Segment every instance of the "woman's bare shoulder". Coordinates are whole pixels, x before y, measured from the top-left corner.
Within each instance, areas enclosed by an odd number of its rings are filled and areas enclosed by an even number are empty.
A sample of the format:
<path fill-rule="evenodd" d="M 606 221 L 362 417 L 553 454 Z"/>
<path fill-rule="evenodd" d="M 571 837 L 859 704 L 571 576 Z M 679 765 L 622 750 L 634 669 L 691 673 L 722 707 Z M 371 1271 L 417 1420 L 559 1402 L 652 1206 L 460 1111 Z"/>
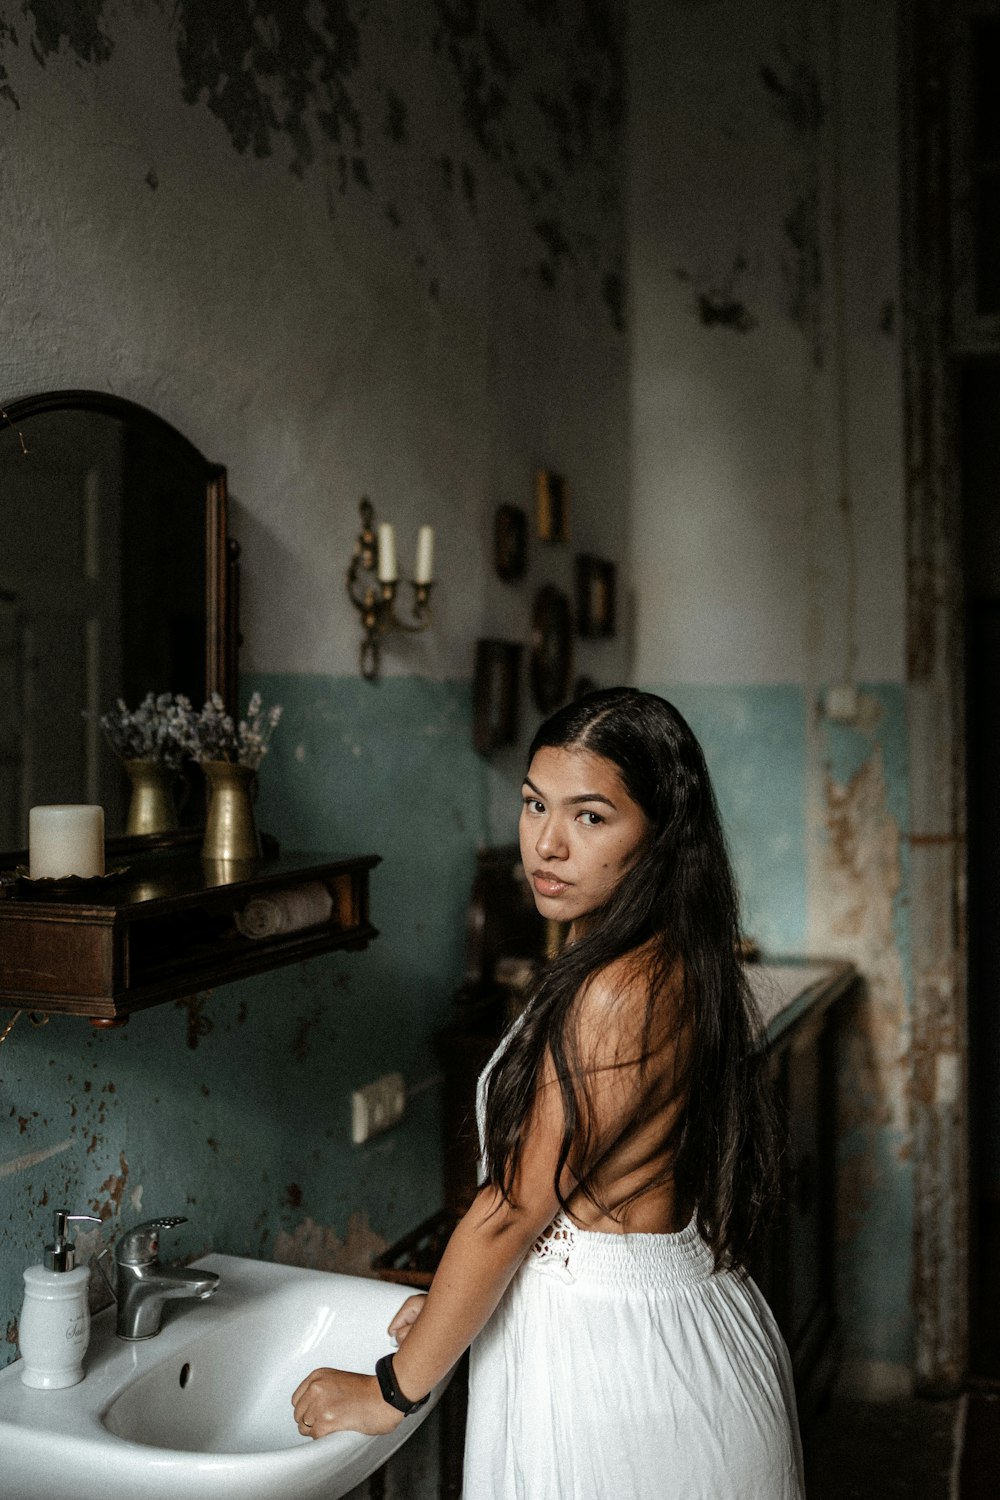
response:
<path fill-rule="evenodd" d="M 587 980 L 578 997 L 580 1009 L 599 1013 L 611 1006 L 640 1000 L 644 1006 L 652 985 L 666 997 L 680 992 L 681 983 L 681 965 L 678 959 L 666 965 L 659 945 L 654 938 L 602 966 Z"/>
<path fill-rule="evenodd" d="M 650 999 L 654 998 L 653 1019 L 661 1022 L 653 1026 L 654 1033 L 674 1029 L 682 991 L 682 969 L 678 961 L 665 965 L 653 940 L 612 961 L 594 974 L 581 989 L 575 1007 L 579 1039 L 585 1051 L 630 1048 L 638 1036 L 643 1033 L 649 1043 Z"/>

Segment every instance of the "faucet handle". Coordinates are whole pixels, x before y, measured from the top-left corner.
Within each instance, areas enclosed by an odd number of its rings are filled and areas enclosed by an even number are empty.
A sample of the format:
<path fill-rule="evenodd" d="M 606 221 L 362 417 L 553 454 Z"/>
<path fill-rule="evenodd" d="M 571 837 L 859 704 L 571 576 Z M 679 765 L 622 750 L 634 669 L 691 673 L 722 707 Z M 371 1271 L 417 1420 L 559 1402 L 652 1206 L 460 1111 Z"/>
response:
<path fill-rule="evenodd" d="M 187 1222 L 186 1216 L 165 1216 L 146 1221 L 126 1232 L 119 1242 L 116 1251 L 116 1259 L 119 1263 L 131 1265 L 145 1265 L 156 1259 L 159 1249 L 159 1232 Z"/>

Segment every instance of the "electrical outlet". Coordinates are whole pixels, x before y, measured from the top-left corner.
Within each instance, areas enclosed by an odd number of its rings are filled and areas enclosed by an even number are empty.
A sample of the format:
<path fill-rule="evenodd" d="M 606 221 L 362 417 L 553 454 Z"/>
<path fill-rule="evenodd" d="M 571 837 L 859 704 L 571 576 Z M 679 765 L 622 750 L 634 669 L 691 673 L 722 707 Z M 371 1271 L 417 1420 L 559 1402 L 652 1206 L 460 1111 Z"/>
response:
<path fill-rule="evenodd" d="M 851 725 L 856 724 L 860 713 L 860 705 L 858 689 L 852 682 L 842 682 L 827 688 L 824 701 L 824 712 L 830 722 Z"/>
<path fill-rule="evenodd" d="M 400 1120 L 405 1112 L 406 1086 L 404 1076 L 399 1073 L 390 1073 L 382 1076 L 362 1088 L 352 1092 L 352 1143 L 357 1145 L 390 1128 Z"/>

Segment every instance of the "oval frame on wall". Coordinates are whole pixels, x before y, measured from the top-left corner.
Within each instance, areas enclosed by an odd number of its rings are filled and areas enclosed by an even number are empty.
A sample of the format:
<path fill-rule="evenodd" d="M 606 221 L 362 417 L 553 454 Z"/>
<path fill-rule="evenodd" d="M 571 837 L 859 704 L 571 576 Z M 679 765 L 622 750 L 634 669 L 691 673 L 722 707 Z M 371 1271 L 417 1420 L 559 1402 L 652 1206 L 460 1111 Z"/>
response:
<path fill-rule="evenodd" d="M 565 701 L 568 695 L 573 662 L 573 626 L 571 605 L 568 596 L 554 585 L 546 584 L 538 592 L 533 606 L 531 628 L 530 679 L 533 700 L 541 713 L 549 713 Z"/>

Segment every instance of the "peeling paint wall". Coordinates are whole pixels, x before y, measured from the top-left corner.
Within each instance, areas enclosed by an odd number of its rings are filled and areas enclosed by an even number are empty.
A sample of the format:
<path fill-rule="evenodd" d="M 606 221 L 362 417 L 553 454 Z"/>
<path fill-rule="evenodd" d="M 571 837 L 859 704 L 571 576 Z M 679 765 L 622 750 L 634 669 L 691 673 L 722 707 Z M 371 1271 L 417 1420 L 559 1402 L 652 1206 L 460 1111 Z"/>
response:
<path fill-rule="evenodd" d="M 261 826 L 282 829 L 296 847 L 377 849 L 384 857 L 372 878 L 372 917 L 382 934 L 365 953 L 334 955 L 143 1012 L 120 1031 L 97 1034 L 74 1018 L 56 1017 L 36 1032 L 23 1017 L 0 1051 L 0 1226 L 4 1327 L 15 1325 L 21 1298 L 21 1272 L 50 1237 L 52 1209 L 63 1206 L 99 1214 L 104 1228 L 78 1236 L 85 1255 L 140 1218 L 166 1213 L 185 1213 L 190 1221 L 164 1238 L 164 1253 L 195 1254 L 208 1248 L 356 1271 L 440 1203 L 438 1062 L 432 1040 L 461 967 L 464 909 L 474 847 L 484 828 L 485 780 L 468 741 L 469 688 L 391 678 L 377 707 L 366 683 L 289 677 L 260 680 L 265 691 L 283 696 L 290 733 L 275 749 L 262 794 Z M 400 1070 L 414 1091 L 403 1126 L 358 1149 L 350 1144 L 350 1090 L 381 1072 Z M 347 723 L 364 756 L 356 757 L 334 726 Z"/>
<path fill-rule="evenodd" d="M 956 454 L 957 424 L 954 331 L 962 274 L 953 260 L 954 168 L 951 120 L 968 106 L 959 96 L 961 73 L 953 68 L 964 30 L 948 0 L 908 0 L 901 6 L 904 271 L 907 529 L 909 686 L 908 711 L 912 763 L 913 1033 L 913 1125 L 915 1173 L 914 1298 L 916 1313 L 916 1369 L 921 1388 L 931 1393 L 956 1391 L 965 1377 L 969 1360 L 970 1128 L 965 1074 L 969 1035 L 966 1001 L 966 892 L 965 681 L 960 478 Z"/>
<path fill-rule="evenodd" d="M 816 723 L 822 745 L 824 826 L 811 878 L 814 906 L 812 941 L 818 950 L 851 956 L 863 977 L 862 994 L 845 1018 L 840 1065 L 838 1249 L 841 1297 L 851 1323 L 845 1372 L 846 1383 L 875 1395 L 901 1394 L 910 1382 L 913 1362 L 912 1237 L 914 1187 L 911 1110 L 912 1070 L 912 1008 L 908 748 L 905 693 L 900 685 L 887 684 L 865 690 L 856 726 Z"/>
<path fill-rule="evenodd" d="M 896 7 L 848 0 L 754 6 L 637 0 L 632 7 L 630 150 L 634 341 L 632 566 L 636 593 L 636 679 L 671 696 L 704 739 L 744 893 L 747 928 L 769 952 L 831 954 L 855 960 L 864 980 L 864 993 L 849 1017 L 841 1065 L 839 1270 L 848 1387 L 889 1395 L 909 1387 L 914 1371 L 911 894 L 906 565 L 901 358 L 895 311 L 900 302 Z M 828 690 L 846 682 L 858 691 L 857 713 L 845 724 L 825 711 Z"/>
<path fill-rule="evenodd" d="M 244 661 L 262 670 L 354 673 L 355 620 L 339 585 L 357 530 L 361 494 L 399 525 L 400 564 L 409 567 L 419 521 L 437 526 L 439 576 L 463 582 L 435 593 L 436 630 L 418 642 L 395 642 L 386 657 L 387 673 L 467 677 L 489 583 L 492 511 L 501 500 L 529 506 L 537 464 L 567 472 L 573 488 L 573 521 L 619 556 L 615 530 L 603 519 L 619 494 L 626 453 L 626 341 L 622 332 L 624 229 L 621 186 L 622 14 L 617 0 L 567 7 L 421 2 L 399 11 L 350 4 L 229 6 L 216 26 L 206 6 L 94 1 L 85 26 L 74 8 L 34 1 L 0 8 L 1 171 L 7 228 L 0 260 L 3 290 L 2 399 L 60 385 L 104 388 L 149 404 L 229 470 L 236 531 L 244 547 Z"/>
<path fill-rule="evenodd" d="M 256 686 L 286 711 L 263 775 L 259 822 L 288 848 L 379 852 L 371 909 L 382 934 L 366 952 L 327 958 L 153 1009 L 106 1036 L 63 1017 L 36 1031 L 23 1017 L 0 1052 L 0 1363 L 15 1357 L 22 1268 L 40 1257 L 56 1206 L 98 1212 L 103 1230 L 79 1237 L 84 1254 L 142 1216 L 187 1214 L 163 1248 L 186 1257 L 207 1248 L 354 1269 L 440 1205 L 440 1070 L 432 1039 L 460 974 L 474 848 L 488 838 L 489 770 L 471 751 L 471 669 L 478 634 L 528 640 L 531 598 L 540 582 L 570 583 L 574 548 L 625 562 L 628 404 L 622 144 L 623 8 L 617 1 L 386 5 L 238 3 L 222 8 L 163 0 L 0 3 L 0 403 L 45 388 L 93 387 L 154 408 L 229 471 L 234 528 L 243 550 L 244 693 Z M 388 643 L 377 688 L 357 679 L 358 625 L 342 587 L 364 493 L 396 528 L 404 573 L 422 521 L 438 530 L 433 629 Z M 508 586 L 492 576 L 492 517 L 500 502 L 531 508 L 536 466 L 566 473 L 572 494 L 571 547 L 531 547 L 528 579 Z M 397 1068 L 414 1090 L 403 1126 L 359 1149 L 350 1146 L 350 1089 Z M 431 1437 L 398 1479 L 398 1493 L 431 1494 Z M 582 649 L 577 666 L 623 675 L 624 641 Z"/>
<path fill-rule="evenodd" d="M 521 749 L 483 764 L 469 750 L 471 642 L 481 632 L 528 640 L 532 593 L 544 580 L 570 586 L 573 551 L 593 551 L 621 564 L 623 611 L 616 639 L 578 644 L 577 669 L 607 683 L 626 673 L 673 696 L 705 741 L 730 831 L 751 929 L 772 952 L 837 952 L 856 959 L 867 983 L 845 1047 L 840 1253 L 849 1368 L 858 1388 L 897 1390 L 913 1363 L 909 1286 L 912 1216 L 909 768 L 899 307 L 895 8 L 888 0 L 746 5 L 733 0 L 633 0 L 629 7 L 629 223 L 623 211 L 623 5 L 421 1 L 407 7 L 232 5 L 222 33 L 209 7 L 155 0 L 0 3 L 0 287 L 0 400 L 55 386 L 97 386 L 151 405 L 229 469 L 235 526 L 244 551 L 245 680 L 287 708 L 264 781 L 260 820 L 289 846 L 378 850 L 373 907 L 383 935 L 366 954 L 323 960 L 148 1013 L 121 1034 L 97 1038 L 67 1019 L 35 1032 L 23 1022 L 0 1052 L 0 1320 L 13 1358 L 21 1267 L 36 1255 L 57 1198 L 95 1205 L 109 1230 L 141 1214 L 188 1210 L 177 1252 L 214 1247 L 353 1265 L 415 1222 L 437 1198 L 437 1102 L 433 1083 L 415 1098 L 405 1128 L 359 1152 L 347 1146 L 349 1088 L 394 1065 L 419 1083 L 435 1076 L 432 1036 L 460 965 L 462 917 L 475 843 L 510 834 L 507 799 Z M 364 492 L 399 526 L 402 558 L 424 519 L 439 532 L 435 628 L 389 648 L 379 689 L 356 680 L 357 626 L 340 584 Z M 531 549 L 528 580 L 513 587 L 491 573 L 491 521 L 498 503 L 531 504 L 531 474 L 540 463 L 568 473 L 572 545 Z M 857 723 L 835 724 L 820 711 L 826 689 L 848 679 L 862 692 Z"/>

